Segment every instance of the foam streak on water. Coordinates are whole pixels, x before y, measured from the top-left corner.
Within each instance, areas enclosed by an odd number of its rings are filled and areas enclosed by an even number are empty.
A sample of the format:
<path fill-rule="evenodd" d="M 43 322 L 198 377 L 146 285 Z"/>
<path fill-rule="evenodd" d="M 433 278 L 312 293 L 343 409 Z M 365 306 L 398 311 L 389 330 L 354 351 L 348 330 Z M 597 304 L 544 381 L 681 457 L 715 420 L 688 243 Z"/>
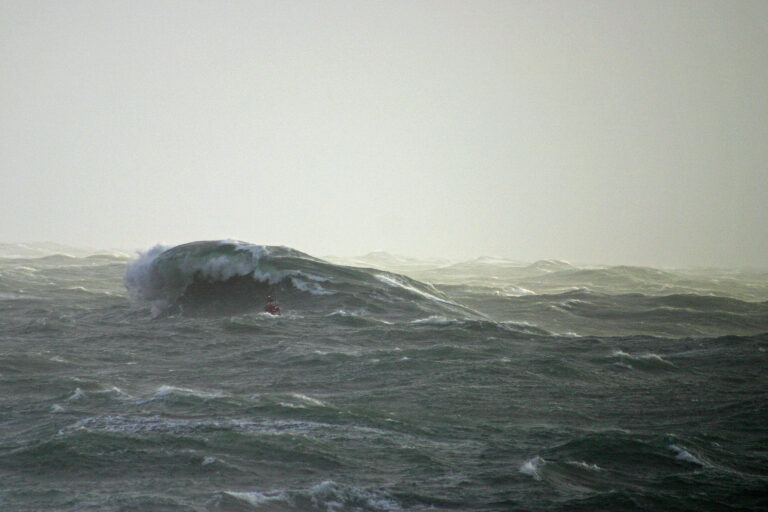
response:
<path fill-rule="evenodd" d="M 381 255 L 331 263 L 291 249 L 224 241 L 155 248 L 140 256 L 67 254 L 29 257 L 29 248 L 15 247 L 0 264 L 0 510 L 382 511 L 387 510 L 723 510 L 765 510 L 768 506 L 768 436 L 764 425 L 768 412 L 768 276 L 758 271 L 664 271 L 635 267 L 577 267 L 554 259 L 527 265 L 496 258 L 459 263 L 424 262 Z M 284 314 L 277 318 L 263 312 L 265 294 L 276 295 Z"/>

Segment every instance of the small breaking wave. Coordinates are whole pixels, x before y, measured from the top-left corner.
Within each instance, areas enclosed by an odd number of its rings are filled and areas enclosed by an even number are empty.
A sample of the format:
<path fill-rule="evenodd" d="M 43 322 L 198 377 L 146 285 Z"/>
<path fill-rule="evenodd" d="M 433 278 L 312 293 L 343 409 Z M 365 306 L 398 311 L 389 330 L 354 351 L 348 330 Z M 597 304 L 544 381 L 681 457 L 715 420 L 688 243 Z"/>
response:
<path fill-rule="evenodd" d="M 449 304 L 456 306 L 457 304 L 443 297 L 439 297 L 439 292 L 430 285 L 424 285 L 421 287 L 414 286 L 413 281 L 397 277 L 393 274 L 386 275 L 384 274 L 376 274 L 375 277 L 382 282 L 390 286 L 400 288 L 406 291 L 425 298 L 432 301 Z M 432 288 L 428 290 L 424 288 Z"/>
<path fill-rule="evenodd" d="M 535 480 L 540 481 L 542 477 L 541 476 L 541 469 L 546 462 L 543 458 L 537 456 L 524 462 L 519 468 L 519 472 L 532 477 Z"/>
<path fill-rule="evenodd" d="M 665 359 L 656 353 L 648 352 L 640 354 L 631 354 L 621 350 L 617 350 L 612 353 L 611 357 L 616 360 L 619 360 L 622 364 L 631 368 L 636 367 L 649 370 L 668 370 L 678 368 L 675 364 Z"/>
<path fill-rule="evenodd" d="M 382 491 L 341 484 L 331 480 L 327 480 L 306 489 L 283 489 L 263 492 L 259 491 L 225 491 L 214 497 L 213 501 L 220 503 L 228 498 L 233 498 L 257 508 L 277 506 L 288 507 L 292 509 L 312 511 L 337 512 L 345 510 L 370 511 L 393 511 L 402 510 L 402 506 L 393 498 Z"/>
<path fill-rule="evenodd" d="M 70 401 L 75 401 L 80 400 L 86 397 L 86 393 L 83 391 L 78 387 L 75 391 L 68 399 Z"/>
<path fill-rule="evenodd" d="M 327 404 L 319 400 L 300 393 L 291 393 L 290 396 L 295 399 L 304 404 L 315 407 L 327 407 Z"/>
<path fill-rule="evenodd" d="M 449 319 L 443 316 L 437 315 L 433 315 L 428 317 L 412 321 L 413 324 L 426 325 L 440 326 L 444 326 L 453 325 L 459 323 L 455 320 Z"/>
<path fill-rule="evenodd" d="M 676 459 L 695 464 L 703 467 L 707 467 L 711 466 L 695 456 L 689 451 L 675 444 L 671 444 L 667 447 L 671 450 L 676 453 Z"/>
<path fill-rule="evenodd" d="M 209 392 L 186 388 L 167 385 L 163 385 L 158 387 L 152 396 L 151 400 L 162 399 L 175 395 L 180 396 L 189 396 L 201 399 L 208 399 L 223 398 L 227 396 L 227 395 L 221 392 Z"/>
<path fill-rule="evenodd" d="M 598 472 L 602 471 L 602 468 L 596 464 L 591 464 L 584 461 L 566 461 L 566 463 L 578 468 L 593 472 Z"/>
<path fill-rule="evenodd" d="M 336 319 L 343 323 L 353 325 L 380 324 L 391 325 L 392 322 L 372 316 L 369 312 L 363 309 L 357 310 L 348 310 L 341 307 L 325 316 Z"/>
<path fill-rule="evenodd" d="M 411 324 L 417 325 L 439 327 L 454 327 L 473 331 L 492 330 L 522 335 L 549 336 L 553 335 L 549 331 L 540 328 L 527 322 L 521 322 L 509 321 L 495 322 L 491 320 L 479 319 L 467 319 L 451 318 L 441 315 L 431 315 L 431 316 L 411 321 Z"/>
<path fill-rule="evenodd" d="M 244 491 L 240 492 L 234 491 L 225 491 L 222 493 L 244 502 L 255 507 L 260 507 L 271 502 L 284 502 L 288 500 L 288 495 L 283 491 L 277 491 L 264 493 L 256 491 Z M 216 501 L 220 501 L 222 497 L 218 497 Z"/>

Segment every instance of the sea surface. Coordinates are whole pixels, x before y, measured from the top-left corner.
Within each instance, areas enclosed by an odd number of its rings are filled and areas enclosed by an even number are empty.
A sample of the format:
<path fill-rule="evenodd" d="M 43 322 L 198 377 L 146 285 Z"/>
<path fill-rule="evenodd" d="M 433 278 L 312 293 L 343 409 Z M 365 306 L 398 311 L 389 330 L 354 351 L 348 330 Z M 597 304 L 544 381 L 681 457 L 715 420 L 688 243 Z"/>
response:
<path fill-rule="evenodd" d="M 413 260 L 376 252 L 353 260 L 313 257 L 291 248 L 213 241 L 150 249 L 139 255 L 82 252 L 54 246 L 0 245 L 0 511 L 302 511 L 767 510 L 768 502 L 768 272 L 759 270 L 675 270 L 625 266 L 578 266 L 555 260 L 526 263 L 486 258 L 459 263 Z M 278 298 L 282 316 L 262 312 L 267 294 Z"/>

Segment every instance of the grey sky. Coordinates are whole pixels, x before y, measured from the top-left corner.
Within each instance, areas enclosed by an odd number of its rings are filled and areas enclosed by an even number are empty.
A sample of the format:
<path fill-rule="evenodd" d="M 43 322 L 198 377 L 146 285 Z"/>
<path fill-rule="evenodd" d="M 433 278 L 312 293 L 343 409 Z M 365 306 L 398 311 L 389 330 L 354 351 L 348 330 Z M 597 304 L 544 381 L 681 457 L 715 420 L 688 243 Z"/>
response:
<path fill-rule="evenodd" d="M 160 241 L 172 243 L 230 237 L 257 243 L 284 244 L 315 254 L 358 254 L 377 249 L 417 256 L 473 257 L 485 254 L 522 259 L 559 258 L 577 262 L 677 265 L 765 265 L 768 247 L 768 1 L 606 2 L 431 2 L 5 1 L 0 4 L 0 242 L 49 240 L 81 246 L 143 248 Z"/>

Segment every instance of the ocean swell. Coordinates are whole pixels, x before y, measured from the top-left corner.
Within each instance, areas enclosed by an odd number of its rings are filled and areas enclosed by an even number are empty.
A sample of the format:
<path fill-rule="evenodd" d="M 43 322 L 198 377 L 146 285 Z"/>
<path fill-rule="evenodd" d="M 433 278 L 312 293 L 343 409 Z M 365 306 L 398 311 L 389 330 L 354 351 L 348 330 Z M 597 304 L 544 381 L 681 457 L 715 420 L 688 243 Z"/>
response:
<path fill-rule="evenodd" d="M 282 269 L 276 263 L 282 258 L 304 258 L 311 261 L 311 256 L 283 247 L 258 246 L 236 241 L 205 241 L 190 243 L 168 248 L 159 245 L 142 254 L 126 271 L 124 282 L 131 298 L 136 303 L 148 303 L 155 315 L 180 306 L 200 307 L 207 297 L 219 303 L 224 299 L 232 298 L 236 300 L 224 301 L 230 306 L 250 295 L 267 291 L 290 277 L 300 278 L 301 272 Z"/>
<path fill-rule="evenodd" d="M 369 308 L 371 312 L 382 315 L 409 313 L 413 315 L 438 314 L 465 317 L 478 317 L 478 313 L 452 301 L 435 287 L 405 276 L 379 270 L 335 265 L 288 247 L 254 245 L 232 240 L 193 242 L 170 248 L 157 246 L 142 254 L 127 269 L 124 282 L 132 301 L 139 305 L 149 305 L 154 316 L 171 313 L 206 313 L 225 314 L 262 309 L 266 295 L 278 295 L 284 308 L 308 310 L 326 314 L 341 308 Z"/>

